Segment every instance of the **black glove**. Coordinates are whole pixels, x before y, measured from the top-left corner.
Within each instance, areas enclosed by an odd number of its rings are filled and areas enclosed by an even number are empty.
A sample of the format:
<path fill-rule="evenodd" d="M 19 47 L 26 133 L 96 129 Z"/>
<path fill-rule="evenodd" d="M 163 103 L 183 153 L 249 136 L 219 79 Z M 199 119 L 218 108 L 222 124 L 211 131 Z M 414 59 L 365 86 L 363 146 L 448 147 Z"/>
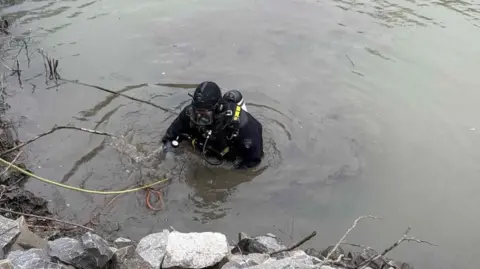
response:
<path fill-rule="evenodd" d="M 236 161 L 234 164 L 234 169 L 239 170 L 244 170 L 249 169 L 255 167 L 260 164 L 260 162 L 250 161 L 246 161 L 240 160 L 242 161 Z"/>
<path fill-rule="evenodd" d="M 162 143 L 165 144 L 170 141 L 171 141 L 170 137 L 169 137 L 166 135 L 165 134 L 162 138 Z"/>
<path fill-rule="evenodd" d="M 242 161 L 240 160 L 238 160 L 234 162 L 233 168 L 236 170 L 244 170 L 248 169 L 247 165 Z"/>

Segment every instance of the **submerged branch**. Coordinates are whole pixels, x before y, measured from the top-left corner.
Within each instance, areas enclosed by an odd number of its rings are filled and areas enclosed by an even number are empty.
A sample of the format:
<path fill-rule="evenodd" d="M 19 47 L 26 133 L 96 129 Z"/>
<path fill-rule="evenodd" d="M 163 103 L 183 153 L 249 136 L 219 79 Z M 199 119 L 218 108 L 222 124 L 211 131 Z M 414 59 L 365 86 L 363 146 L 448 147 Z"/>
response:
<path fill-rule="evenodd" d="M 330 256 L 336 251 L 341 243 L 343 243 L 343 242 L 348 234 L 355 228 L 359 221 L 366 218 L 375 219 L 380 219 L 380 217 L 368 215 L 364 216 L 362 216 L 358 218 L 354 221 L 354 223 L 347 231 L 338 242 L 332 249 L 328 254 L 325 259 L 325 260 L 329 260 Z"/>
<path fill-rule="evenodd" d="M 122 93 L 117 92 L 101 87 L 84 83 L 77 81 L 73 80 L 61 79 L 62 80 L 68 82 L 77 84 L 97 89 L 103 91 L 113 94 L 121 96 L 127 98 L 131 100 L 150 105 L 157 108 L 162 110 L 173 114 L 177 114 L 176 112 L 172 110 L 158 105 L 151 102 L 140 99 L 126 95 Z"/>
<path fill-rule="evenodd" d="M 313 231 L 311 234 L 300 241 L 292 246 L 288 248 L 277 251 L 270 253 L 270 255 L 278 254 L 278 253 L 290 251 L 302 245 L 309 240 L 314 237 L 317 233 L 316 231 Z"/>
<path fill-rule="evenodd" d="M 406 241 L 409 242 L 423 243 L 428 244 L 432 246 L 437 246 L 437 245 L 427 241 L 418 239 L 414 237 L 408 237 L 408 233 L 410 232 L 411 228 L 412 227 L 408 227 L 402 238 L 401 238 L 389 247 L 385 249 L 382 253 L 375 256 L 365 261 L 358 266 L 356 267 L 359 269 L 363 269 L 367 267 L 370 263 L 385 256 L 388 253 L 397 247 L 402 243 Z"/>
<path fill-rule="evenodd" d="M 30 214 L 29 214 L 18 212 L 3 208 L 0 208 L 0 212 L 1 211 L 9 213 L 16 214 L 24 216 L 33 217 L 48 220 L 66 224 L 71 225 L 85 229 L 93 232 L 94 230 L 85 226 L 67 221 L 46 217 Z"/>
<path fill-rule="evenodd" d="M 19 151 L 15 158 L 14 158 L 12 162 L 11 160 L 11 164 L 8 165 L 6 169 L 5 167 L 5 170 L 1 173 L 0 174 L 1 175 L 5 174 L 17 160 L 18 158 L 21 154 L 22 152 L 23 154 L 23 151 Z M 1 199 L 1 195 L 0 197 Z"/>
<path fill-rule="evenodd" d="M 93 130 L 79 127 L 71 126 L 55 126 L 49 131 L 40 134 L 16 146 L 12 148 L 1 153 L 0 152 L 0 157 L 1 157 L 16 150 L 25 146 L 35 141 L 40 138 L 50 134 L 58 130 L 65 129 L 70 129 L 77 130 L 90 133 L 107 136 L 112 137 L 116 137 L 116 136 L 110 133 Z"/>

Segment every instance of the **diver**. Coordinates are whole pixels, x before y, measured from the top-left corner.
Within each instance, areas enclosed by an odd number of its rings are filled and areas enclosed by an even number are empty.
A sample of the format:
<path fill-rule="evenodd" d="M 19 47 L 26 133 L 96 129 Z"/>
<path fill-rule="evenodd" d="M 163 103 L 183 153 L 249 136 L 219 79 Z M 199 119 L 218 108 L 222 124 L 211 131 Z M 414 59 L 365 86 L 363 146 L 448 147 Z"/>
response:
<path fill-rule="evenodd" d="M 223 96 L 220 87 L 215 83 L 207 80 L 198 85 L 193 94 L 191 103 L 185 107 L 169 127 L 161 140 L 166 147 L 177 147 L 181 141 L 188 140 L 195 149 L 200 151 L 204 160 L 213 165 L 221 165 L 225 160 L 233 162 L 236 169 L 246 169 L 255 167 L 260 163 L 263 157 L 263 132 L 261 123 L 248 112 L 242 94 L 236 90 L 227 91 Z M 208 159 L 212 157 L 216 158 L 216 163 Z"/>

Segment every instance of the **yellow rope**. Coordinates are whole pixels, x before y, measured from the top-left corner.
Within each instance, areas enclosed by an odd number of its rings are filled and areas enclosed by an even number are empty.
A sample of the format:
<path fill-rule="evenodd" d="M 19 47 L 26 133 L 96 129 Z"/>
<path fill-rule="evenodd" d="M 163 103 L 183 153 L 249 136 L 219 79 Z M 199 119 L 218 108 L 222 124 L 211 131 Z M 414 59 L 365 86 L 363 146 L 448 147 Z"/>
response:
<path fill-rule="evenodd" d="M 38 176 L 27 171 L 1 158 L 0 157 L 0 162 L 4 164 L 8 165 L 12 168 L 14 168 L 20 172 L 31 177 L 44 182 L 50 184 L 62 187 L 67 189 L 74 190 L 87 193 L 107 195 L 112 194 L 122 194 L 126 193 L 133 192 L 149 188 L 155 185 L 157 185 L 165 182 L 169 179 L 163 179 L 156 182 L 135 188 L 123 190 L 113 191 L 104 191 L 90 190 L 72 186 L 67 185 L 57 182 Z"/>

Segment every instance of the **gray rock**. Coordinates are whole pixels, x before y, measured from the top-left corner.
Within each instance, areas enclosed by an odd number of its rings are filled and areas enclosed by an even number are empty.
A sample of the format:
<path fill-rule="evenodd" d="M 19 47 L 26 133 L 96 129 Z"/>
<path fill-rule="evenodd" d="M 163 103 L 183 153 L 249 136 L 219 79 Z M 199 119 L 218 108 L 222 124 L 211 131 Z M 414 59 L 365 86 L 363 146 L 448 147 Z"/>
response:
<path fill-rule="evenodd" d="M 353 259 L 353 264 L 354 266 L 358 266 L 364 262 L 377 255 L 376 251 L 371 250 L 373 251 L 364 251 L 363 253 L 356 255 Z M 382 269 L 387 267 L 387 266 L 386 262 L 382 259 L 378 259 L 369 263 L 369 267 L 371 267 L 371 269 Z"/>
<path fill-rule="evenodd" d="M 154 268 L 159 268 L 162 260 L 165 254 L 169 235 L 169 231 L 165 229 L 163 232 L 151 234 L 141 239 L 136 249 L 137 253 L 147 262 Z"/>
<path fill-rule="evenodd" d="M 271 256 L 277 259 L 282 259 L 292 257 L 296 259 L 302 259 L 309 260 L 312 262 L 310 263 L 317 264 L 321 262 L 322 261 L 318 258 L 313 256 L 308 255 L 305 251 L 301 250 L 293 250 L 295 251 L 282 252 Z"/>
<path fill-rule="evenodd" d="M 70 238 L 61 238 L 54 241 L 48 242 L 49 255 L 58 259 L 63 262 L 74 266 L 81 269 L 87 269 L 100 268 L 104 267 L 114 254 L 106 241 L 97 235 L 87 232 L 82 236 L 81 241 Z"/>
<path fill-rule="evenodd" d="M 248 239 L 249 237 L 246 233 L 242 232 L 240 232 L 239 235 L 239 241 L 244 239 Z"/>
<path fill-rule="evenodd" d="M 0 260 L 0 269 L 14 269 L 13 265 L 11 263 L 9 260 Z"/>
<path fill-rule="evenodd" d="M 147 262 L 135 251 L 135 247 L 133 246 L 126 246 L 128 247 L 121 248 L 115 253 L 116 259 L 116 268 L 119 269 L 155 269 Z"/>
<path fill-rule="evenodd" d="M 89 264 L 89 266 L 93 266 L 93 268 L 103 268 L 112 257 L 114 253 L 110 248 L 107 241 L 97 235 L 90 232 L 87 232 L 81 237 L 84 250 L 93 258 L 94 262 L 93 264 Z"/>
<path fill-rule="evenodd" d="M 13 265 L 13 269 L 34 269 L 32 268 L 39 269 L 68 269 L 68 267 L 61 264 L 51 262 L 51 260 L 44 249 L 37 249 L 33 248 L 26 251 L 15 251 L 9 254 L 8 259 L 11 263 Z"/>
<path fill-rule="evenodd" d="M 121 238 L 117 238 L 114 242 L 115 247 L 120 249 L 121 248 L 133 245 L 134 243 L 130 239 L 119 237 Z"/>
<path fill-rule="evenodd" d="M 12 260 L 13 260 L 19 257 L 23 254 L 24 254 L 25 251 L 23 250 L 17 250 L 15 251 L 11 251 L 6 258 L 11 261 Z"/>
<path fill-rule="evenodd" d="M 15 241 L 19 235 L 20 231 L 18 227 L 18 223 L 15 221 L 4 217 L 0 215 L 0 259 L 3 259 L 5 255 L 9 250 L 9 249 Z"/>
<path fill-rule="evenodd" d="M 388 265 L 392 267 L 389 268 L 398 269 L 413 269 L 413 267 L 409 264 L 404 262 L 394 261 L 390 261 L 389 260 Z"/>
<path fill-rule="evenodd" d="M 282 252 L 272 255 L 271 256 L 277 260 L 286 258 L 291 257 L 299 257 L 297 256 L 310 257 L 304 251 L 300 250 L 295 250 L 297 251 L 288 251 Z"/>
<path fill-rule="evenodd" d="M 305 253 L 308 255 L 322 259 L 326 258 L 322 256 L 321 252 L 316 250 L 313 248 L 309 248 L 305 250 Z"/>
<path fill-rule="evenodd" d="M 26 222 L 24 217 L 23 216 L 17 219 L 17 220 L 20 232 L 20 234 L 14 243 L 25 249 L 35 248 L 42 249 L 47 249 L 48 245 L 46 240 L 41 238 L 29 230 Z"/>
<path fill-rule="evenodd" d="M 24 251 L 25 249 L 19 245 L 15 243 L 10 247 L 10 251 L 9 249 L 10 252 L 19 250 Z"/>
<path fill-rule="evenodd" d="M 259 265 L 251 267 L 248 268 L 250 269 L 276 269 L 280 268 L 285 269 L 318 269 L 318 266 L 314 265 L 311 259 L 300 257 L 289 257 L 284 259 L 278 260 L 273 260 L 271 259 Z"/>
<path fill-rule="evenodd" d="M 228 262 L 224 264 L 221 268 L 222 269 L 237 269 L 246 268 L 258 265 L 270 259 L 269 255 L 267 254 L 253 253 L 252 254 L 244 255 L 232 255 L 228 256 Z"/>
<path fill-rule="evenodd" d="M 174 267 L 189 268 L 203 268 L 212 266 L 218 264 L 228 253 L 228 244 L 226 236 L 222 234 L 209 232 L 197 233 L 189 233 L 171 232 L 168 237 L 168 241 L 163 267 L 166 268 Z"/>
<path fill-rule="evenodd" d="M 80 241 L 75 239 L 69 238 L 60 238 L 53 241 L 48 242 L 48 254 L 52 257 L 56 258 L 65 263 L 75 265 L 77 261 L 82 260 L 86 255 L 84 250 Z"/>
<path fill-rule="evenodd" d="M 267 253 L 276 251 L 287 248 L 282 244 L 281 244 L 277 238 L 275 238 L 268 236 L 258 236 L 250 240 L 250 242 L 247 247 L 247 251 L 251 253 Z"/>

